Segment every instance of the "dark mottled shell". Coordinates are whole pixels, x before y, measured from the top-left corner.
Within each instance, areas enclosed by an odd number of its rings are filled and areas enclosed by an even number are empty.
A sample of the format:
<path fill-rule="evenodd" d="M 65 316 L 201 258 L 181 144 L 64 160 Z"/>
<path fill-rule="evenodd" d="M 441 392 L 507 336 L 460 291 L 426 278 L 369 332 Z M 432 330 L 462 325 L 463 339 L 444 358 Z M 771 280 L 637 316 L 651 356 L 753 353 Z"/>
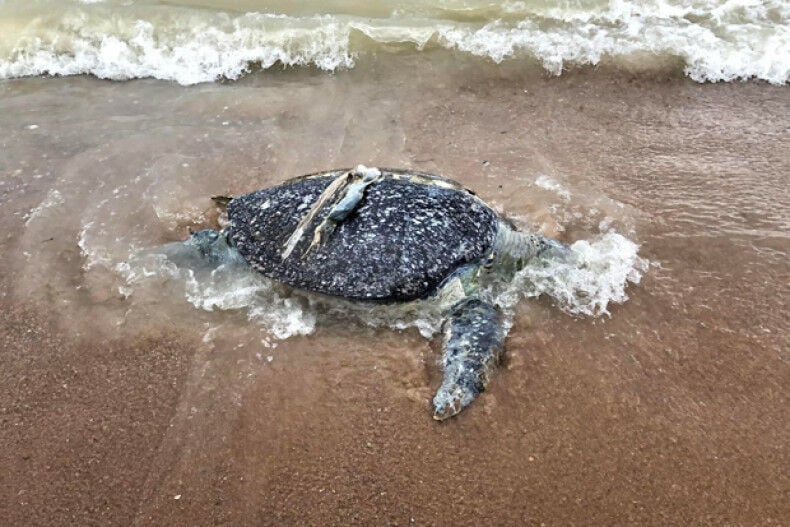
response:
<path fill-rule="evenodd" d="M 491 250 L 496 237 L 497 215 L 474 195 L 448 180 L 425 174 L 382 169 L 385 178 L 370 186 L 358 206 L 338 227 L 324 245 L 315 247 L 303 258 L 303 253 L 312 240 L 314 227 L 328 214 L 328 210 L 321 211 L 289 257 L 283 261 L 281 255 L 285 244 L 297 225 L 339 171 L 294 179 L 272 188 L 262 190 L 233 199 L 228 206 L 232 242 L 250 265 L 268 277 L 299 288 L 352 299 L 390 302 L 417 299 L 431 294 L 441 282 L 459 266 L 479 259 Z"/>

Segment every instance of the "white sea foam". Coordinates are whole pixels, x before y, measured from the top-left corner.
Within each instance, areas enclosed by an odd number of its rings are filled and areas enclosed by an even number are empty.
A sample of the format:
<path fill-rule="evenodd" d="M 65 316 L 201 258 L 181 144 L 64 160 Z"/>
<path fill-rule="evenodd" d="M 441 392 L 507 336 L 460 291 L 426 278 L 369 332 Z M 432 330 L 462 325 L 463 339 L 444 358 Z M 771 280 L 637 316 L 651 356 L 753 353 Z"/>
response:
<path fill-rule="evenodd" d="M 34 221 L 45 213 L 46 210 L 59 207 L 65 203 L 65 199 L 59 191 L 55 189 L 51 189 L 48 193 L 44 200 L 38 205 L 32 209 L 28 213 L 25 225 L 28 226 Z"/>
<path fill-rule="evenodd" d="M 568 262 L 556 261 L 536 262 L 528 266 L 519 274 L 508 296 L 504 295 L 498 300 L 507 306 L 513 302 L 515 290 L 522 296 L 533 297 L 545 294 L 554 299 L 558 307 L 569 314 L 589 316 L 610 315 L 609 305 L 624 303 L 628 298 L 626 291 L 629 283 L 638 284 L 648 267 L 648 261 L 638 255 L 639 245 L 615 232 L 608 232 L 590 241 L 583 240 L 572 243 L 571 248 L 576 257 L 575 261 Z"/>
<path fill-rule="evenodd" d="M 293 336 L 313 333 L 316 322 L 315 312 L 310 309 L 308 302 L 301 298 L 284 296 L 277 292 L 272 281 L 248 269 L 230 266 L 222 266 L 210 272 L 195 272 L 189 269 L 182 269 L 169 262 L 164 255 L 148 252 L 131 255 L 128 260 L 115 265 L 115 270 L 124 280 L 118 291 L 126 297 L 132 296 L 137 287 L 168 282 L 174 282 L 181 285 L 185 300 L 197 308 L 207 311 L 244 311 L 251 322 L 258 324 L 275 338 L 283 339 Z"/>
<path fill-rule="evenodd" d="M 316 319 L 315 314 L 301 299 L 283 296 L 276 292 L 271 281 L 246 269 L 228 268 L 223 266 L 211 272 L 209 276 L 197 277 L 192 272 L 188 272 L 185 282 L 185 293 L 187 300 L 196 307 L 209 311 L 216 310 L 246 310 L 249 320 L 264 327 L 276 338 L 283 339 L 293 336 L 312 333 L 315 327 Z"/>
<path fill-rule="evenodd" d="M 564 187 L 549 176 L 545 175 L 541 175 L 536 178 L 535 183 L 538 186 L 547 190 L 554 192 L 564 200 L 566 201 L 570 200 L 571 196 L 570 192 Z"/>
<path fill-rule="evenodd" d="M 647 69 L 674 61 L 682 62 L 686 74 L 699 82 L 757 78 L 781 85 L 790 81 L 790 3 L 782 0 L 696 0 L 680 3 L 663 0 L 613 0 L 584 8 L 567 4 L 550 8 L 528 2 L 511 2 L 499 10 L 490 6 L 487 17 L 460 22 L 465 18 L 431 16 L 430 9 L 408 17 L 396 9 L 390 17 L 372 18 L 347 14 L 296 16 L 252 13 L 238 15 L 204 9 L 134 7 L 118 9 L 105 2 L 76 4 L 68 8 L 57 8 L 4 25 L 0 34 L 0 78 L 47 74 L 68 75 L 87 73 L 114 80 L 148 77 L 172 80 L 186 85 L 226 78 L 235 80 L 254 67 L 310 65 L 328 71 L 355 66 L 355 58 L 381 45 L 402 44 L 401 49 L 421 50 L 438 46 L 498 61 L 519 57 L 537 58 L 550 73 L 558 74 L 572 65 L 596 65 L 606 60 Z"/>
<path fill-rule="evenodd" d="M 211 23 L 193 16 L 172 27 L 162 27 L 146 20 L 119 21 L 110 32 L 104 24 L 86 25 L 84 17 L 63 17 L 59 31 L 42 31 L 33 38 L 24 37 L 11 53 L 9 59 L 0 61 L 0 78 L 47 74 L 56 75 L 92 74 L 100 78 L 118 80 L 149 77 L 175 81 L 183 85 L 213 81 L 220 78 L 237 79 L 255 65 L 265 69 L 277 64 L 288 66 L 311 65 L 327 70 L 354 66 L 348 47 L 348 30 L 329 17 L 315 17 L 296 24 L 282 24 L 283 17 L 259 14 L 248 14 L 237 18 L 220 16 Z"/>
<path fill-rule="evenodd" d="M 569 65 L 599 64 L 606 57 L 627 59 L 638 56 L 649 66 L 649 61 L 675 57 L 683 60 L 686 73 L 695 81 L 728 81 L 738 79 L 758 78 L 777 84 L 787 83 L 790 78 L 790 4 L 777 0 L 757 3 L 749 0 L 691 2 L 681 7 L 663 0 L 640 2 L 612 0 L 605 11 L 571 13 L 555 8 L 545 14 L 555 17 L 550 25 L 539 19 L 525 19 L 512 26 L 495 20 L 480 29 L 456 28 L 440 31 L 440 41 L 445 45 L 499 62 L 520 53 L 532 54 L 539 59 L 547 70 L 558 75 Z"/>

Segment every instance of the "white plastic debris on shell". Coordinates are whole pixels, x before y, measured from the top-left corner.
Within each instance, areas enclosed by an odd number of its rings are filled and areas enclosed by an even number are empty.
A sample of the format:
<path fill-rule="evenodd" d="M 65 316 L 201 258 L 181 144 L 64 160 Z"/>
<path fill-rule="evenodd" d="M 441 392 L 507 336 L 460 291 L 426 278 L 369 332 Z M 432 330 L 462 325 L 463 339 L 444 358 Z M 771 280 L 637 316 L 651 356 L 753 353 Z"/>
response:
<path fill-rule="evenodd" d="M 355 172 L 363 177 L 377 177 L 381 175 L 381 171 L 375 167 L 367 167 L 363 164 L 359 164 L 355 169 Z"/>

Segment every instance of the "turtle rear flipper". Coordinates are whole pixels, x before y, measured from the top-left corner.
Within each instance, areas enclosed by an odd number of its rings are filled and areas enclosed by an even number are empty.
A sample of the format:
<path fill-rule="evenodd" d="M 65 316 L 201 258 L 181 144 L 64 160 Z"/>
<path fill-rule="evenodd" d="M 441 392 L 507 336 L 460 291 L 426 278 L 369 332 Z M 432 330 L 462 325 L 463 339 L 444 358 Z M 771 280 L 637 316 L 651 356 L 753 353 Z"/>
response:
<path fill-rule="evenodd" d="M 455 415 L 472 402 L 486 387 L 493 371 L 503 351 L 506 334 L 501 315 L 495 307 L 477 298 L 469 298 L 460 302 L 453 307 L 445 323 L 442 363 L 444 372 L 443 381 L 433 400 L 434 408 L 434 419 L 443 420 Z"/>

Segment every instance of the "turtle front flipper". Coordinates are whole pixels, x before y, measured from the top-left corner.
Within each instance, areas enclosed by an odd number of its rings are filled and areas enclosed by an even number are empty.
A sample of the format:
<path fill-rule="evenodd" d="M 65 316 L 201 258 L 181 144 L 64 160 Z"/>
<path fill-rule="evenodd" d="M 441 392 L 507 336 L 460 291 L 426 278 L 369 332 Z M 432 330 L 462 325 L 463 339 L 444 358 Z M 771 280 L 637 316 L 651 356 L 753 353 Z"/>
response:
<path fill-rule="evenodd" d="M 468 298 L 460 302 L 453 307 L 445 323 L 442 362 L 444 373 L 443 381 L 433 400 L 434 408 L 434 419 L 443 420 L 455 415 L 472 402 L 486 387 L 503 351 L 506 332 L 501 315 L 495 307 L 477 298 Z"/>

